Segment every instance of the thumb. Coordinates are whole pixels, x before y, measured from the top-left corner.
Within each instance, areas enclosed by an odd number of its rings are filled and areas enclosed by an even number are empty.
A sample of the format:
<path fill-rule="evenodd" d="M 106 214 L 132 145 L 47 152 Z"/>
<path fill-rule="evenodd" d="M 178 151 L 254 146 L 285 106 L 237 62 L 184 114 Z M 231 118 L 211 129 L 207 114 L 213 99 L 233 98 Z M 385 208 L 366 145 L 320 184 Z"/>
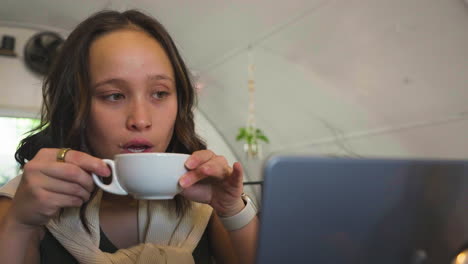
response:
<path fill-rule="evenodd" d="M 242 188 L 243 182 L 243 170 L 242 166 L 239 162 L 235 162 L 233 165 L 233 170 L 230 178 L 229 179 L 229 184 L 233 187 L 238 188 Z"/>

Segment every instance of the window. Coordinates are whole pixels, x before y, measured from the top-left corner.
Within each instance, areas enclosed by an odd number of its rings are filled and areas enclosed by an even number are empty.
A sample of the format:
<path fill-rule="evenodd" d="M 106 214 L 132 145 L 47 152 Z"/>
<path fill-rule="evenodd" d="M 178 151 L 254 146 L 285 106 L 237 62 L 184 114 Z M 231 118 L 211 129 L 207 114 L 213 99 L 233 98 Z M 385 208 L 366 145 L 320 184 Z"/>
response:
<path fill-rule="evenodd" d="M 14 158 L 14 154 L 18 146 L 20 141 L 27 135 L 29 131 L 39 125 L 39 119 L 24 118 L 20 118 L 0 117 L 0 140 L 1 144 L 0 151 L 0 186 L 4 185 L 7 181 L 19 174 L 19 165 Z"/>

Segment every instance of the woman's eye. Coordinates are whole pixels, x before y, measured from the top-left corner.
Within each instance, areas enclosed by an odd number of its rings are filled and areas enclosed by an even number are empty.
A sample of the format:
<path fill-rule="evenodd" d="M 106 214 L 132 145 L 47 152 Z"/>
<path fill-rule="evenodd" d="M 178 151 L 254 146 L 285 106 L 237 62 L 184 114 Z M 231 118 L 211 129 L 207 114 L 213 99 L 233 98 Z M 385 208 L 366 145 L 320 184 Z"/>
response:
<path fill-rule="evenodd" d="M 167 96 L 170 93 L 163 91 L 158 92 L 153 93 L 153 95 L 152 96 L 157 99 L 161 99 Z"/>
<path fill-rule="evenodd" d="M 105 99 L 109 101 L 118 101 L 124 99 L 124 95 L 119 93 L 115 93 L 113 94 L 112 94 L 105 96 Z"/>

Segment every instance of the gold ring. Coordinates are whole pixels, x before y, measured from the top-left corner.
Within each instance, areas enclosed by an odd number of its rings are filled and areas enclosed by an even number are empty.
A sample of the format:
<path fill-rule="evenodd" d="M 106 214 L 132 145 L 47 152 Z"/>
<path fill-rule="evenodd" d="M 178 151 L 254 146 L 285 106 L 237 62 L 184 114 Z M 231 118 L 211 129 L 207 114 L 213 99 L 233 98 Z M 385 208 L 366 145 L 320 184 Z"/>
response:
<path fill-rule="evenodd" d="M 66 154 L 69 150 L 72 150 L 69 148 L 62 148 L 58 151 L 56 159 L 58 163 L 59 162 L 65 162 L 65 158 Z"/>

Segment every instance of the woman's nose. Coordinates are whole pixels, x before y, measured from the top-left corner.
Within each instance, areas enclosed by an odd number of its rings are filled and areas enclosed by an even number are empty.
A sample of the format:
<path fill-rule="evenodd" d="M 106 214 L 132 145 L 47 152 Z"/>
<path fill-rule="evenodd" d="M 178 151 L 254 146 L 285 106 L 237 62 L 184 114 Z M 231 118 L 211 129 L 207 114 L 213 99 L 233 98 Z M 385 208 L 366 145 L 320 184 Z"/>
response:
<path fill-rule="evenodd" d="M 129 130 L 138 131 L 149 129 L 152 125 L 151 111 L 150 110 L 144 103 L 141 103 L 135 102 L 130 108 L 127 120 L 127 127 Z"/>

